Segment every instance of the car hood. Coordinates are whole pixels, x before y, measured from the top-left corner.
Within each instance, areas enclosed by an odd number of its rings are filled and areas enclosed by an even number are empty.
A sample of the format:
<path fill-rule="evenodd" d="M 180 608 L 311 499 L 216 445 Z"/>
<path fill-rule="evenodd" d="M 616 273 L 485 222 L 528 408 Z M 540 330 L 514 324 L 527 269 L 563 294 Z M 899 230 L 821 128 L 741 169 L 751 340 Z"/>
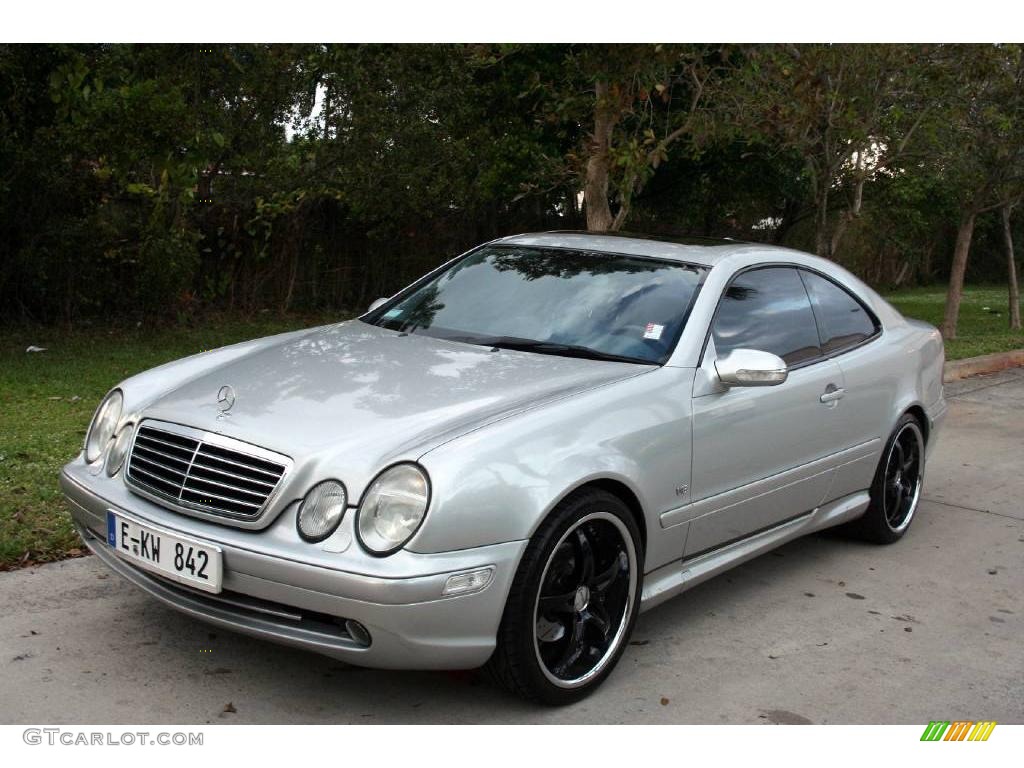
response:
<path fill-rule="evenodd" d="M 231 359 L 170 389 L 147 406 L 140 416 L 174 422 L 229 436 L 285 454 L 298 461 L 318 460 L 363 476 L 401 458 L 415 458 L 436 445 L 496 419 L 576 392 L 649 371 L 650 366 L 569 358 L 506 350 L 495 350 L 413 334 L 404 335 L 359 321 L 350 321 L 281 340 Z M 225 416 L 219 408 L 218 391 L 227 384 L 234 390 L 235 402 Z"/>

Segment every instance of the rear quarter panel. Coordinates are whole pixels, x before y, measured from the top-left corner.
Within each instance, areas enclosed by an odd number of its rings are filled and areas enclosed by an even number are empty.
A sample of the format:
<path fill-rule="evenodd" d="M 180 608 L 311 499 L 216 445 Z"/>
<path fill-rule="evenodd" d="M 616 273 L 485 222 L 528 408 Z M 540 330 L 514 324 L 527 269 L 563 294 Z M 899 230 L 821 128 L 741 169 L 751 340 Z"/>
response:
<path fill-rule="evenodd" d="M 846 394 L 839 404 L 859 444 L 875 440 L 875 452 L 872 458 L 847 468 L 846 472 L 837 477 L 831 496 L 836 497 L 869 487 L 885 443 L 899 418 L 915 405 L 928 412 L 928 407 L 942 397 L 942 342 L 937 330 L 926 324 L 906 321 L 901 318 L 885 327 L 880 337 L 865 345 L 835 358 L 843 370 Z"/>

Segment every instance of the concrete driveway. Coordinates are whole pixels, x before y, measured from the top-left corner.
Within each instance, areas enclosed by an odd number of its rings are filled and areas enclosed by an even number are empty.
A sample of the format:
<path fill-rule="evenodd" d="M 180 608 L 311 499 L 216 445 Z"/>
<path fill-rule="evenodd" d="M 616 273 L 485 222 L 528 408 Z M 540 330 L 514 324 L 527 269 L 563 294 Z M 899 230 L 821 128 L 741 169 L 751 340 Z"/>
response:
<path fill-rule="evenodd" d="M 185 723 L 570 722 L 595 723 L 926 723 L 940 718 L 1024 723 L 1024 374 L 1020 369 L 950 384 L 951 409 L 945 431 L 928 470 L 925 499 L 910 533 L 894 547 L 876 547 L 825 534 L 794 542 L 695 589 L 641 617 L 632 645 L 605 687 L 580 705 L 555 710 L 532 707 L 507 695 L 473 673 L 401 673 L 364 670 L 211 628 L 167 609 L 110 574 L 92 557 L 0 575 L 0 723 Z"/>

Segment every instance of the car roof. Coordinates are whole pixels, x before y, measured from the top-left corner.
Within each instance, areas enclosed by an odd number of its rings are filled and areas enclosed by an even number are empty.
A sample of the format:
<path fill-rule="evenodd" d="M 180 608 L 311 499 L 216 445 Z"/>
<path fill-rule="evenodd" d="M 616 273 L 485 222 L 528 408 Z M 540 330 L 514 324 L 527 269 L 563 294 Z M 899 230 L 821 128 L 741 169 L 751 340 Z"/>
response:
<path fill-rule="evenodd" d="M 660 258 L 711 267 L 728 257 L 743 253 L 777 253 L 781 259 L 789 260 L 795 253 L 806 258 L 809 254 L 782 247 L 734 240 L 696 237 L 680 238 L 618 232 L 550 231 L 546 232 L 520 234 L 502 238 L 492 242 L 503 244 L 572 249 Z"/>
<path fill-rule="evenodd" d="M 728 279 L 733 269 L 748 266 L 778 263 L 817 270 L 837 280 L 871 307 L 874 312 L 888 324 L 903 322 L 902 316 L 871 288 L 856 276 L 835 262 L 806 252 L 779 246 L 726 239 L 698 238 L 669 238 L 628 233 L 601 233 L 578 231 L 552 231 L 515 235 L 491 241 L 495 244 L 516 245 L 583 250 L 662 259 L 711 268 L 729 260 L 723 267 L 722 280 Z"/>

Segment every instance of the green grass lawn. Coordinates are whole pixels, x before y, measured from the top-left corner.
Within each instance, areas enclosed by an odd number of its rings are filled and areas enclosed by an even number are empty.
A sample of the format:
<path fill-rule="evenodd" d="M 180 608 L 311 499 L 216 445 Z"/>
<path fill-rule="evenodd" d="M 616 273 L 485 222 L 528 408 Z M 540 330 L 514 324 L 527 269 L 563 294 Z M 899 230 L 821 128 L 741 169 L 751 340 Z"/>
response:
<path fill-rule="evenodd" d="M 81 552 L 58 489 L 57 478 L 60 466 L 74 456 L 81 447 L 90 418 L 101 397 L 116 383 L 135 373 L 196 352 L 247 339 L 328 322 L 333 318 L 321 316 L 280 319 L 232 320 L 210 319 L 198 328 L 102 330 L 102 325 L 68 332 L 56 328 L 0 331 L 0 569 L 70 556 Z M 952 359 L 1024 347 L 1024 334 L 1007 331 L 1005 288 L 973 288 L 966 291 L 961 312 L 959 338 L 947 343 L 947 358 Z M 904 314 L 938 324 L 942 318 L 945 295 L 943 288 L 917 289 L 886 296 Z M 25 353 L 29 344 L 48 348 L 43 353 Z"/>
<path fill-rule="evenodd" d="M 1024 348 L 1024 333 L 1018 331 L 1010 332 L 1008 322 L 1008 295 L 1006 286 L 996 287 L 973 287 L 965 289 L 961 305 L 956 338 L 945 342 L 947 360 L 959 359 L 1014 349 Z M 885 298 L 906 316 L 923 320 L 937 326 L 942 323 L 945 307 L 946 290 L 944 285 L 885 294 Z"/>
<path fill-rule="evenodd" d="M 68 332 L 55 328 L 28 330 L 0 330 L 0 570 L 31 562 L 44 562 L 80 553 L 79 546 L 57 484 L 59 468 L 80 450 L 88 424 L 100 399 L 113 386 L 130 375 L 197 352 L 253 338 L 329 322 L 331 317 L 298 317 L 286 319 L 211 320 L 199 328 L 105 330 L 98 324 L 94 329 Z M 26 353 L 28 345 L 44 347 L 46 352 Z"/>

